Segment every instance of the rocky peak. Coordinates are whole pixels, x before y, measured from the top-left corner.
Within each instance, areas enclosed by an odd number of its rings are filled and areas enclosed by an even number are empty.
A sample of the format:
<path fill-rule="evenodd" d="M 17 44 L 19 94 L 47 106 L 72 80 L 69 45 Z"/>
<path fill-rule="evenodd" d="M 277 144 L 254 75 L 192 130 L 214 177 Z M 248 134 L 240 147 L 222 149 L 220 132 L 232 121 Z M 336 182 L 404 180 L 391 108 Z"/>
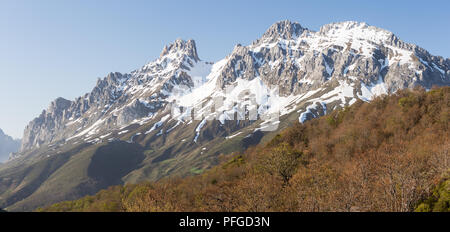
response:
<path fill-rule="evenodd" d="M 391 41 L 394 42 L 399 39 L 391 32 L 374 26 L 371 26 L 364 22 L 348 21 L 334 23 L 328 24 L 321 27 L 318 34 L 322 36 L 335 37 L 339 37 L 346 38 L 351 37 L 354 39 L 361 39 L 371 41 L 377 43 L 387 43 Z"/>
<path fill-rule="evenodd" d="M 197 53 L 196 45 L 194 40 L 190 40 L 186 41 L 181 39 L 177 39 L 172 43 L 168 45 L 166 45 L 160 55 L 160 58 L 169 54 L 174 53 L 181 52 L 187 55 L 195 61 L 199 61 L 200 60 Z"/>
<path fill-rule="evenodd" d="M 72 102 L 69 100 L 65 99 L 61 97 L 59 97 L 52 102 L 51 103 L 48 109 L 49 112 L 61 111 L 65 109 L 69 108 Z"/>
<path fill-rule="evenodd" d="M 366 22 L 348 21 L 345 21 L 341 22 L 337 22 L 324 25 L 321 27 L 320 31 L 327 31 L 332 28 L 337 29 L 349 30 L 355 28 L 365 29 L 368 28 L 378 29 L 378 28 L 371 26 L 369 26 Z"/>
<path fill-rule="evenodd" d="M 275 40 L 279 38 L 286 39 L 292 39 L 302 34 L 305 29 L 300 24 L 296 22 L 292 22 L 288 20 L 283 20 L 285 21 L 281 21 L 277 22 L 271 26 L 269 28 L 263 35 L 263 40 Z"/>
<path fill-rule="evenodd" d="M 232 52 L 231 55 L 237 54 L 242 55 L 248 51 L 248 48 L 245 46 L 240 45 L 242 44 L 236 44 L 234 47 Z"/>

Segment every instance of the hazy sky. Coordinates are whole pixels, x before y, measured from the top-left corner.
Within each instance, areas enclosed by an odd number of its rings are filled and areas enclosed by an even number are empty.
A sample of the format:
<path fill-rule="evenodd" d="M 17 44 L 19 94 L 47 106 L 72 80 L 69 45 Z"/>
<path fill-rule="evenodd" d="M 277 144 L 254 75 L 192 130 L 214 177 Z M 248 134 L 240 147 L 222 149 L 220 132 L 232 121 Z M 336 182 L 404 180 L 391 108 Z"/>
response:
<path fill-rule="evenodd" d="M 360 21 L 392 31 L 404 41 L 415 43 L 436 55 L 440 55 L 446 58 L 450 57 L 449 37 L 450 33 L 450 1 L 422 1 L 377 0 L 373 1 L 334 1 L 287 1 L 279 0 L 265 1 L 195 0 L 191 1 L 77 0 L 66 1 L 62 0 L 0 0 L 0 128 L 14 137 L 21 137 L 26 124 L 41 113 L 54 98 L 61 96 L 71 100 L 89 91 L 93 88 L 98 77 L 103 77 L 110 71 L 129 72 L 158 57 L 164 45 L 178 38 L 196 40 L 199 55 L 202 60 L 217 61 L 230 53 L 236 43 L 247 45 L 262 35 L 267 28 L 276 21 L 287 19 L 297 21 L 305 27 L 315 30 L 326 23 L 350 20 Z"/>

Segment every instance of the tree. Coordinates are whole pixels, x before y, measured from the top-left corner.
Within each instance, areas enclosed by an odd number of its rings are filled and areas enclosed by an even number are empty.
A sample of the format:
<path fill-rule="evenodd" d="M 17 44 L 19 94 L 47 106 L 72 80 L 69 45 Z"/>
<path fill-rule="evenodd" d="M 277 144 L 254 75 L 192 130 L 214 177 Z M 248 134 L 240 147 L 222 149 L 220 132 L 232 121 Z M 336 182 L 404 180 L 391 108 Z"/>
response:
<path fill-rule="evenodd" d="M 296 171 L 299 164 L 299 158 L 301 157 L 302 153 L 293 149 L 288 143 L 284 142 L 269 150 L 269 155 L 265 158 L 263 164 L 268 172 L 272 175 L 277 175 L 281 177 L 285 185 L 289 182 L 290 179 Z"/>

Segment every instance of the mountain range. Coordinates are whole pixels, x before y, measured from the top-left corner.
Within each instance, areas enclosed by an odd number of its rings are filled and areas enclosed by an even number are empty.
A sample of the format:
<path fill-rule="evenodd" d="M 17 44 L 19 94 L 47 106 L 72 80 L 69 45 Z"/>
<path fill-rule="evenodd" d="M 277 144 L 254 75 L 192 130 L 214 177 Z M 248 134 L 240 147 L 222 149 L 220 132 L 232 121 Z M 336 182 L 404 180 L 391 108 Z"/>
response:
<path fill-rule="evenodd" d="M 294 122 L 301 122 L 325 115 L 334 110 L 344 108 L 358 101 L 369 101 L 380 95 L 393 93 L 401 89 L 420 87 L 430 89 L 434 86 L 448 86 L 450 82 L 450 59 L 432 55 L 424 49 L 416 45 L 404 42 L 391 32 L 363 23 L 351 21 L 324 25 L 316 32 L 295 22 L 281 21 L 274 24 L 258 39 L 247 46 L 238 45 L 223 59 L 217 62 L 203 61 L 198 55 L 195 41 L 178 39 L 163 48 L 159 58 L 128 74 L 114 72 L 99 80 L 91 92 L 72 100 L 58 98 L 25 128 L 20 150 L 12 155 L 12 160 L 0 167 L 0 207 L 5 207 L 9 210 L 28 210 L 58 201 L 75 199 L 113 185 L 159 179 L 170 176 L 182 176 L 198 174 L 218 163 L 219 155 L 241 150 L 270 139 L 281 129 L 288 127 Z"/>

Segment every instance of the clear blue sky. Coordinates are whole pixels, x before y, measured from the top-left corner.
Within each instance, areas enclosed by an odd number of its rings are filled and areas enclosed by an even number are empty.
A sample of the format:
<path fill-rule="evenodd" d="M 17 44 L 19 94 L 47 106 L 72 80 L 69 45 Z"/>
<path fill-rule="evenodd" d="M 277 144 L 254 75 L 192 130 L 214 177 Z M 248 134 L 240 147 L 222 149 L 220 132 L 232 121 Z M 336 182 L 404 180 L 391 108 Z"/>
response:
<path fill-rule="evenodd" d="M 91 90 L 94 86 L 97 78 L 105 76 L 110 71 L 129 72 L 156 58 L 165 44 L 179 38 L 196 40 L 200 59 L 211 61 L 216 61 L 226 56 L 237 42 L 246 45 L 258 38 L 274 22 L 286 19 L 297 21 L 305 27 L 316 30 L 322 25 L 332 22 L 351 20 L 364 21 L 369 24 L 387 29 L 398 35 L 402 40 L 420 45 L 435 55 L 440 55 L 446 58 L 450 57 L 449 37 L 450 33 L 450 0 L 436 1 L 392 0 L 386 1 L 336 0 L 324 1 L 262 1 L 201 0 L 195 1 L 81 0 L 27 0 L 0 0 L 0 127 L 7 133 L 15 137 L 21 137 L 25 125 L 49 105 L 50 101 L 60 96 L 71 100 Z"/>

